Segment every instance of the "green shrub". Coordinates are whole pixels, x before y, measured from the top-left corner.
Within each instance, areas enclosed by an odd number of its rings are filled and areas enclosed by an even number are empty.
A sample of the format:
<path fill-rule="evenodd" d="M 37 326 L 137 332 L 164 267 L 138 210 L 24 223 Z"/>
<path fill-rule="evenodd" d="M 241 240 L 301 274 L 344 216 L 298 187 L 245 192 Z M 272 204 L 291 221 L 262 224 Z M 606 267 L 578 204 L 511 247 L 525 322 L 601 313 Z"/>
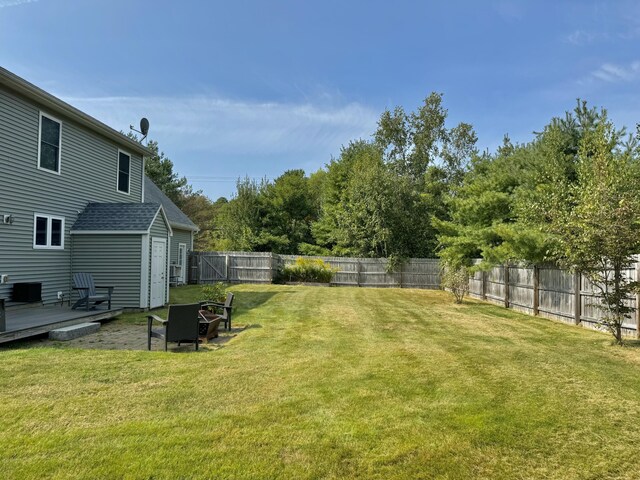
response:
<path fill-rule="evenodd" d="M 469 291 L 469 282 L 470 272 L 468 267 L 464 265 L 458 265 L 442 260 L 441 281 L 441 287 L 451 293 L 455 299 L 455 303 L 459 304 L 463 302 L 464 297 Z"/>
<path fill-rule="evenodd" d="M 328 283 L 330 282 L 336 270 L 329 266 L 322 259 L 308 259 L 299 257 L 294 264 L 284 266 L 282 270 L 281 276 L 284 281 L 290 281 Z"/>
<path fill-rule="evenodd" d="M 226 288 L 225 284 L 221 282 L 218 282 L 214 284 L 206 284 L 202 286 L 199 300 L 205 302 L 216 302 L 223 303 L 226 298 Z"/>

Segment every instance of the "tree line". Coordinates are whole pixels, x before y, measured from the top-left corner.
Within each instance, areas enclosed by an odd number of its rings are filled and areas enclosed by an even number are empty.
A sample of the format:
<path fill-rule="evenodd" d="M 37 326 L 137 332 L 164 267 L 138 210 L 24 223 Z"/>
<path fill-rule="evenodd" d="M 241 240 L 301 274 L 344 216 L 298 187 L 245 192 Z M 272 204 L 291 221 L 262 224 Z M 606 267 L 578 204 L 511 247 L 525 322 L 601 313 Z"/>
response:
<path fill-rule="evenodd" d="M 431 93 L 415 111 L 407 113 L 401 106 L 383 112 L 370 139 L 352 140 L 323 168 L 307 176 L 303 170 L 289 170 L 274 180 L 239 179 L 234 197 L 213 202 L 174 175 L 168 160 L 158 153 L 157 161 L 147 162 L 147 173 L 201 228 L 197 248 L 217 250 L 272 251 L 278 253 L 390 258 L 390 266 L 410 257 L 439 257 L 453 270 L 468 269 L 472 258 L 484 259 L 480 268 L 512 262 L 551 262 L 582 273 L 600 288 L 607 311 L 606 325 L 620 341 L 622 320 L 630 313 L 627 300 L 638 284 L 622 275 L 640 249 L 640 154 L 638 129 L 633 133 L 615 126 L 604 109 L 594 108 L 579 100 L 574 110 L 552 119 L 528 143 L 515 144 L 506 136 L 496 152 L 479 152 L 474 127 L 464 122 L 449 127 L 441 93 Z"/>
<path fill-rule="evenodd" d="M 639 284 L 623 272 L 634 264 L 634 255 L 640 253 L 640 166 L 639 129 L 629 134 L 625 128 L 616 128 L 604 109 L 589 108 L 586 102 L 579 100 L 575 109 L 561 117 L 555 118 L 527 144 L 513 145 L 507 138 L 496 152 L 475 157 L 464 181 L 449 200 L 451 219 L 434 223 L 439 233 L 440 256 L 454 269 L 467 268 L 470 257 L 480 257 L 488 265 L 522 261 L 530 263 L 551 262 L 585 276 L 600 294 L 601 304 L 597 305 L 604 313 L 601 325 L 614 335 L 618 343 L 622 343 L 622 325 L 634 310 L 628 305 Z"/>
<path fill-rule="evenodd" d="M 211 245 L 210 239 L 214 230 L 215 219 L 221 206 L 228 202 L 226 198 L 220 198 L 214 202 L 210 199 L 200 190 L 194 190 L 185 177 L 179 175 L 174 169 L 174 165 L 171 159 L 164 154 L 159 148 L 158 142 L 154 140 L 149 140 L 146 147 L 151 152 L 150 156 L 145 157 L 145 175 L 151 179 L 167 197 L 175 203 L 198 227 L 199 231 L 194 240 L 194 246 L 195 250 L 206 249 Z M 133 132 L 126 135 L 136 141 L 140 140 Z"/>
<path fill-rule="evenodd" d="M 449 220 L 450 215 L 447 199 L 462 182 L 470 161 L 476 153 L 477 137 L 470 124 L 462 123 L 450 128 L 446 125 L 447 115 L 441 94 L 432 92 L 414 112 L 407 113 L 400 107 L 383 113 L 370 140 L 357 139 L 349 143 L 324 167 L 308 176 L 301 170 L 289 170 L 273 181 L 257 181 L 247 178 L 238 180 L 236 195 L 218 211 L 212 245 L 216 249 L 263 251 L 291 254 L 316 254 L 342 256 L 405 258 L 435 256 L 438 249 L 437 233 L 432 219 Z"/>

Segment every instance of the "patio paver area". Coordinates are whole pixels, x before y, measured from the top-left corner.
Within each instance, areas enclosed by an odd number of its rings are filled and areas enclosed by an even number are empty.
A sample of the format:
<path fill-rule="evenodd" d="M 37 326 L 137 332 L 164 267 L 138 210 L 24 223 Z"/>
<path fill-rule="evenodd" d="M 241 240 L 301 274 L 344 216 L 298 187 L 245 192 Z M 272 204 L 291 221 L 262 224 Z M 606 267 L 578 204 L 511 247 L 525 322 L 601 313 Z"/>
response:
<path fill-rule="evenodd" d="M 147 350 L 147 324 L 132 324 L 113 320 L 115 321 L 104 322 L 98 332 L 68 341 L 61 341 L 51 340 L 46 337 L 42 337 L 26 341 L 23 345 L 38 346 L 64 346 L 72 348 L 109 350 Z M 220 348 L 246 328 L 243 326 L 233 327 L 230 332 L 220 330 L 218 338 L 211 339 L 208 344 L 200 344 L 200 348 L 212 350 Z M 169 351 L 194 351 L 194 344 L 183 344 L 179 346 L 175 343 L 169 343 L 168 347 Z M 163 351 L 163 342 L 158 339 L 152 339 L 152 351 Z"/>

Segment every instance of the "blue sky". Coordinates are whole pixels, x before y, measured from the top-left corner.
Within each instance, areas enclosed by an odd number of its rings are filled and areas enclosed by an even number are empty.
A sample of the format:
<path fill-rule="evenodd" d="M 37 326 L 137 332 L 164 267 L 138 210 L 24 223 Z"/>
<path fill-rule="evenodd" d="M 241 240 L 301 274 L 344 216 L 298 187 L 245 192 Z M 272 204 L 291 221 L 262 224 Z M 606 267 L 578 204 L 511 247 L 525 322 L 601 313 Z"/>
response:
<path fill-rule="evenodd" d="M 242 1 L 0 0 L 0 65 L 8 69 L 121 131 L 145 115 L 151 122 L 150 136 L 174 162 L 175 170 L 212 199 L 233 194 L 236 177 L 275 178 L 287 169 L 302 168 L 309 174 L 326 164 L 351 139 L 371 137 L 381 111 L 399 105 L 413 111 L 431 91 L 443 92 L 451 126 L 463 120 L 475 126 L 481 149 L 495 149 L 506 132 L 516 141 L 526 142 L 553 117 L 573 108 L 577 96 L 607 108 L 616 125 L 633 128 L 640 119 L 640 2 L 478 1 Z"/>

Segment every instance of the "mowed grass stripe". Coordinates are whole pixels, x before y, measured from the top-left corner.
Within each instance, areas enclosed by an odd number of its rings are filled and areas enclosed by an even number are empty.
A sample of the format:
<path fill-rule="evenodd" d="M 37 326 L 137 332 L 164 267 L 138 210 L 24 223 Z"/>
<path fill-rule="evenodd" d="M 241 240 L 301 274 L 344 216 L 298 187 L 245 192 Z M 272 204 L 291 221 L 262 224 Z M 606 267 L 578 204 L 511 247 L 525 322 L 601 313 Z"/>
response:
<path fill-rule="evenodd" d="M 640 468 L 633 459 L 640 435 L 635 419 L 639 413 L 640 374 L 638 349 L 613 347 L 606 335 L 519 314 L 473 300 L 456 306 L 445 292 L 412 290 L 240 285 L 232 287 L 237 296 L 236 323 L 250 326 L 219 350 L 185 353 L 110 351 L 15 346 L 0 350 L 0 457 L 7 478 L 447 478 L 639 478 Z M 196 300 L 200 290 L 183 286 L 172 293 L 175 303 Z M 145 327 L 143 313 L 119 319 Z"/>

